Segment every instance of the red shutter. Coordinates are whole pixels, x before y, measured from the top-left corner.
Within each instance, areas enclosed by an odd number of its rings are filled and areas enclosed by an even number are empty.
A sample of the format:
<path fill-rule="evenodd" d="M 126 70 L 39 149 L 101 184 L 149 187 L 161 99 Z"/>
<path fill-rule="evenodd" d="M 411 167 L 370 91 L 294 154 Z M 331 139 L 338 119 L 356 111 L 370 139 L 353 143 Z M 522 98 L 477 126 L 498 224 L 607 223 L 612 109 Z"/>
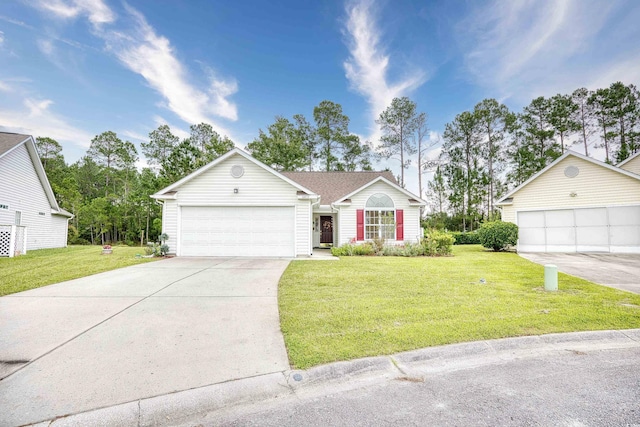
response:
<path fill-rule="evenodd" d="M 398 209 L 400 210 L 396 210 L 396 240 L 399 241 L 403 241 L 404 239 L 403 218 L 403 210 Z"/>
<path fill-rule="evenodd" d="M 357 217 L 357 233 L 356 240 L 361 241 L 365 240 L 364 239 L 364 210 L 360 209 L 358 209 L 356 213 Z"/>

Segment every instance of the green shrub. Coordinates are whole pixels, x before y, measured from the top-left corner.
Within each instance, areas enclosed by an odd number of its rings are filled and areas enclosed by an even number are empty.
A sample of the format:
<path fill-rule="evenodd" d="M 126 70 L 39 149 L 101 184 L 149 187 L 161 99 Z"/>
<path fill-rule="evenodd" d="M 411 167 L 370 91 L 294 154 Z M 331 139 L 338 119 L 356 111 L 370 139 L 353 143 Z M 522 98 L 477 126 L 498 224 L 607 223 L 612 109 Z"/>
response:
<path fill-rule="evenodd" d="M 455 240 L 453 245 L 465 245 L 480 244 L 480 240 L 477 231 L 470 232 L 451 232 Z"/>
<path fill-rule="evenodd" d="M 359 245 L 349 244 L 350 243 L 344 244 L 338 247 L 332 247 L 331 252 L 333 256 L 364 256 L 376 254 L 375 253 L 372 243 L 367 242 Z"/>
<path fill-rule="evenodd" d="M 517 244 L 518 234 L 518 226 L 512 223 L 500 221 L 485 222 L 477 232 L 480 240 L 480 244 L 486 248 L 496 251 L 501 251 L 506 249 L 510 246 L 514 246 Z"/>
<path fill-rule="evenodd" d="M 422 243 L 424 250 L 424 254 L 428 256 L 439 256 L 450 255 L 453 250 L 454 238 L 452 234 L 448 232 L 432 229 L 425 233 L 425 238 Z"/>

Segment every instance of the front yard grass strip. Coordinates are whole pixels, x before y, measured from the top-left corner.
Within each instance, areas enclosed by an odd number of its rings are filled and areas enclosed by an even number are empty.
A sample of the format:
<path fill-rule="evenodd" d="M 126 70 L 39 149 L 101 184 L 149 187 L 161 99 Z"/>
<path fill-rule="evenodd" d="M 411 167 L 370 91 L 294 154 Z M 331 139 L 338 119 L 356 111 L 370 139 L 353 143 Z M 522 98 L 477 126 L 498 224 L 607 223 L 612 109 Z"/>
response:
<path fill-rule="evenodd" d="M 112 255 L 102 255 L 102 246 L 70 246 L 66 248 L 47 249 L 28 251 L 27 254 L 11 258 L 0 258 L 0 296 L 14 293 L 111 270 L 141 263 L 157 260 L 159 258 L 136 258 L 136 254 L 144 255 L 144 247 L 114 246 Z"/>
<path fill-rule="evenodd" d="M 567 275 L 559 274 L 559 292 L 544 292 L 543 267 L 524 259 L 513 253 L 496 253 L 474 246 L 454 246 L 454 257 L 418 258 L 384 257 L 344 257 L 338 262 L 295 262 L 290 264 L 279 283 L 279 306 L 282 330 L 292 366 L 299 369 L 336 361 L 388 354 L 432 346 L 486 339 L 575 331 L 640 328 L 640 295 L 609 288 Z"/>

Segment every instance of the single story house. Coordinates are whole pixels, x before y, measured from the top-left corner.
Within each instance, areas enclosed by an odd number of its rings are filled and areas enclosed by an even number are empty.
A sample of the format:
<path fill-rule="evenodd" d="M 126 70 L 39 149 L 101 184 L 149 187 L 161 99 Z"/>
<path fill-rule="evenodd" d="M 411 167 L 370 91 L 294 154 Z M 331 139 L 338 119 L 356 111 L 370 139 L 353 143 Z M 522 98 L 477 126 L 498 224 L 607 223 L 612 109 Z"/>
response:
<path fill-rule="evenodd" d="M 163 232 L 168 235 L 169 252 L 181 256 L 269 256 L 288 257 L 311 256 L 314 248 L 384 238 L 391 244 L 418 241 L 421 237 L 420 208 L 427 203 L 398 185 L 390 172 L 278 172 L 257 160 L 239 148 L 235 148 L 189 175 L 151 196 L 163 204 Z"/>
<path fill-rule="evenodd" d="M 13 256 L 17 253 L 24 253 L 28 250 L 67 247 L 68 220 L 74 216 L 59 207 L 37 152 L 35 142 L 32 136 L 13 133 L 0 132 L 0 256 Z"/>
<path fill-rule="evenodd" d="M 499 200 L 497 204 L 502 209 L 502 220 L 518 224 L 519 230 L 518 251 L 527 252 L 593 252 L 640 253 L 640 158 L 637 154 L 616 167 L 572 151 L 567 152 Z"/>

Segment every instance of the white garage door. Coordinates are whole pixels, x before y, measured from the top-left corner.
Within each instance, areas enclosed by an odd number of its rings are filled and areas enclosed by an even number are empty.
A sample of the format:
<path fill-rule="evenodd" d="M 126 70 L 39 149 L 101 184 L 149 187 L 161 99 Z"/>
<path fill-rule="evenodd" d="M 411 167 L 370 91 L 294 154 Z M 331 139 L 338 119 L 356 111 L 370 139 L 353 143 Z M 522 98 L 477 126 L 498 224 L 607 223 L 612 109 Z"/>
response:
<path fill-rule="evenodd" d="M 294 207 L 181 207 L 180 256 L 279 256 L 294 257 Z"/>
<path fill-rule="evenodd" d="M 599 252 L 640 253 L 640 206 L 589 208 L 537 211 L 528 211 L 518 212 L 519 237 L 518 250 L 524 252 Z"/>

